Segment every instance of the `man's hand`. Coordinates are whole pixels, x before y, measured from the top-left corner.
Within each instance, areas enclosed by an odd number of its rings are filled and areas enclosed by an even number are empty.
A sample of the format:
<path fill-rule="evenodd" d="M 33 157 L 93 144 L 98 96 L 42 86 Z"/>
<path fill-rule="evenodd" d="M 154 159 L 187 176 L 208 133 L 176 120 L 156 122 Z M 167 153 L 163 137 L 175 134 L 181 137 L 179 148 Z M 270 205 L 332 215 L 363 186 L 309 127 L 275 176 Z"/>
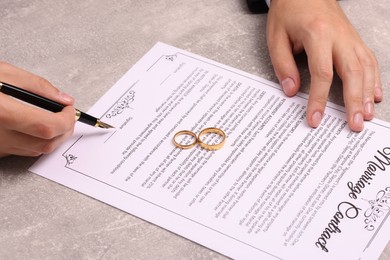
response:
<path fill-rule="evenodd" d="M 291 96 L 295 95 L 300 87 L 300 76 L 293 55 L 305 50 L 308 58 L 308 64 L 311 77 L 307 115 L 308 124 L 313 127 L 319 126 L 323 115 L 333 77 L 333 67 L 343 81 L 344 100 L 348 124 L 352 131 L 361 131 L 364 127 L 364 120 L 371 120 L 374 116 L 374 102 L 382 101 L 382 87 L 378 65 L 375 57 L 362 40 L 343 12 L 336 0 L 272 0 L 268 15 L 267 30 L 267 38 L 270 55 L 277 76 L 286 95 Z"/>
<path fill-rule="evenodd" d="M 53 113 L 22 102 L 0 92 L 0 158 L 9 155 L 36 156 L 53 151 L 62 142 L 73 133 L 75 121 L 75 109 L 73 108 L 74 100 L 69 96 L 61 92 L 50 84 L 47 80 L 6 63 L 0 62 L 0 81 L 15 85 L 58 102 L 67 106 L 60 113 Z"/>

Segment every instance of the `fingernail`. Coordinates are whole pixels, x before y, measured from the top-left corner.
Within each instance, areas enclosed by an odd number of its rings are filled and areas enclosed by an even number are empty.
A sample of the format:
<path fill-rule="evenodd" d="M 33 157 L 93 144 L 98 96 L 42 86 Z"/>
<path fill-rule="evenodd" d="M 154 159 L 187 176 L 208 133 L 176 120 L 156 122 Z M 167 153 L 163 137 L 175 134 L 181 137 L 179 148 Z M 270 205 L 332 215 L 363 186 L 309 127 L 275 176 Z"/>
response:
<path fill-rule="evenodd" d="M 293 79 L 289 77 L 285 79 L 281 82 L 281 83 L 283 90 L 286 95 L 291 96 L 295 94 L 295 83 Z"/>
<path fill-rule="evenodd" d="M 363 114 L 359 112 L 355 114 L 353 120 L 354 120 L 354 124 L 357 126 L 363 126 L 363 122 L 364 122 L 363 118 Z"/>
<path fill-rule="evenodd" d="M 320 125 L 322 118 L 322 113 L 321 113 L 317 111 L 318 112 L 313 113 L 312 118 L 313 127 L 318 127 Z"/>
<path fill-rule="evenodd" d="M 366 114 L 373 115 L 374 108 L 374 104 L 373 106 L 372 102 L 369 101 L 365 103 L 365 108 L 364 106 L 365 112 Z"/>
<path fill-rule="evenodd" d="M 374 93 L 375 97 L 381 97 L 382 96 L 382 92 L 381 88 L 376 85 L 374 89 Z"/>
<path fill-rule="evenodd" d="M 62 92 L 59 92 L 59 97 L 60 95 L 61 99 L 65 101 L 65 102 L 72 103 L 74 102 L 74 98 L 67 94 Z"/>

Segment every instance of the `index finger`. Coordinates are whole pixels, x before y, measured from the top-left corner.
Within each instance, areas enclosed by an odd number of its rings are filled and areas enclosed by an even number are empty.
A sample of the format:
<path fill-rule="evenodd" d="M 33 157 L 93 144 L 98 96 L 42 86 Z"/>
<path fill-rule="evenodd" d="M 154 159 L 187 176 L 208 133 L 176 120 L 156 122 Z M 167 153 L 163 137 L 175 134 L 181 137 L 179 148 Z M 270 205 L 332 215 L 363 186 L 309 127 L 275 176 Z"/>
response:
<path fill-rule="evenodd" d="M 48 98 L 65 105 L 74 105 L 74 99 L 67 94 L 63 93 L 53 86 L 50 82 L 43 78 L 27 71 L 4 62 L 0 62 L 0 81 L 1 81 L 17 86 L 34 93 Z"/>

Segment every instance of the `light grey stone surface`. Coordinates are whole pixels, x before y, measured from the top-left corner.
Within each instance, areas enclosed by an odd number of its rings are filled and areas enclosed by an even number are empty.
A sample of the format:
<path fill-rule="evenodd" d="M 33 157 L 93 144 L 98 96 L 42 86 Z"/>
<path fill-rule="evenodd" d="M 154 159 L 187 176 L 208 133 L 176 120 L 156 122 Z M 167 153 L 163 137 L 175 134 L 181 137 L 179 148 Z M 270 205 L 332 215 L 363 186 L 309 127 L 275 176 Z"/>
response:
<path fill-rule="evenodd" d="M 266 15 L 253 15 L 248 13 L 244 0 L 109 0 L 86 0 L 82 1 L 62 0 L 0 0 L 0 59 L 45 77 L 56 86 L 77 98 L 77 108 L 87 110 L 140 58 L 158 41 L 164 42 L 273 81 L 276 81 L 266 47 L 265 32 Z M 35 162 L 34 158 L 9 157 L 0 160 L 0 259 L 225 259 L 225 257 L 210 250 L 110 206 L 28 172 L 28 167 Z M 384 86 L 384 101 L 376 106 L 377 117 L 390 122 L 390 91 L 388 87 L 390 80 L 390 51 L 389 47 L 390 9 L 388 0 L 350 0 L 340 2 L 346 13 L 371 49 L 376 53 L 381 69 Z M 335 80 L 330 99 L 342 105 L 341 81 Z M 308 89 L 309 77 L 305 61 L 299 61 L 305 93 Z M 390 259 L 389 245 L 380 259 Z"/>

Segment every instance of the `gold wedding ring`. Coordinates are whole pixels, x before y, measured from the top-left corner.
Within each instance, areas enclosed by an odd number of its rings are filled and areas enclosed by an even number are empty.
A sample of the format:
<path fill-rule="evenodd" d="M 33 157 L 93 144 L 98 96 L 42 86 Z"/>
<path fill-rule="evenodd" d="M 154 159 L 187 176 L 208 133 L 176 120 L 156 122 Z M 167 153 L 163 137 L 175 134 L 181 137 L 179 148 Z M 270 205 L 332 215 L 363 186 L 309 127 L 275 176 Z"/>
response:
<path fill-rule="evenodd" d="M 191 148 L 197 144 L 198 140 L 198 139 L 195 133 L 192 132 L 187 130 L 183 130 L 178 132 L 174 135 L 173 142 L 174 143 L 176 147 L 183 149 L 187 149 Z M 176 138 L 182 135 L 192 136 L 191 137 L 195 140 L 192 143 L 188 144 L 184 144 L 177 142 Z"/>
<path fill-rule="evenodd" d="M 176 147 L 183 149 L 189 149 L 196 145 L 198 143 L 204 149 L 212 151 L 218 150 L 222 148 L 224 146 L 226 138 L 226 134 L 222 130 L 218 128 L 211 127 L 209 128 L 203 129 L 199 134 L 197 137 L 196 134 L 192 132 L 187 130 L 183 130 L 176 133 L 173 138 L 173 142 Z M 210 134 L 217 134 L 221 140 L 217 143 L 215 144 L 210 144 L 203 141 L 202 138 L 203 137 Z M 191 143 L 187 144 L 182 143 L 187 141 L 183 139 L 181 140 L 183 141 L 178 141 L 177 138 L 182 135 L 186 135 L 191 137 L 195 140 Z M 214 136 L 210 138 L 213 139 L 218 138 L 218 136 Z"/>
<path fill-rule="evenodd" d="M 221 129 L 212 127 L 211 128 L 207 128 L 202 130 L 199 134 L 197 139 L 200 146 L 205 149 L 208 150 L 213 151 L 218 150 L 222 148 L 225 142 L 226 138 L 226 134 Z M 222 139 L 221 141 L 215 144 L 209 144 L 202 141 L 202 136 L 206 135 L 208 134 L 215 134 L 219 135 Z"/>

